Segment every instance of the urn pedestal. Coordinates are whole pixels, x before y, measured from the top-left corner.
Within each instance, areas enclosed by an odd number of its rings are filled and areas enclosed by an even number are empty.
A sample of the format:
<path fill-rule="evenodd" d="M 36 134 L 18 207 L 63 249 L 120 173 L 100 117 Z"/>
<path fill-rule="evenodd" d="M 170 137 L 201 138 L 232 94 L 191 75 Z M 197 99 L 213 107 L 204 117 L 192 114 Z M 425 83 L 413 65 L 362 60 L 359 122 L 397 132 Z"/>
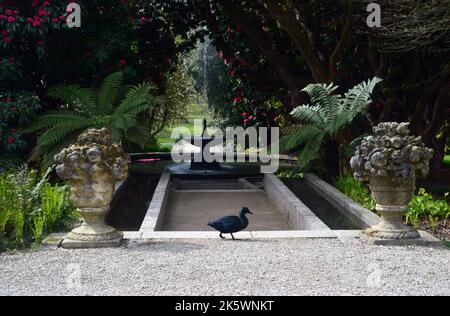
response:
<path fill-rule="evenodd" d="M 363 232 L 366 236 L 375 238 L 391 240 L 416 239 L 420 238 L 420 234 L 412 228 L 404 224 L 404 216 L 408 209 L 408 205 L 413 197 L 415 192 L 415 180 L 414 178 L 402 183 L 393 183 L 392 176 L 382 177 L 374 177 L 370 178 L 370 187 L 374 198 L 376 202 L 376 210 L 382 219 L 380 223 Z"/>
<path fill-rule="evenodd" d="M 92 208 L 78 209 L 78 211 L 81 215 L 83 219 L 83 222 L 81 226 L 71 231 L 61 245 L 64 248 L 91 248 L 112 247 L 116 247 L 120 246 L 122 238 L 122 234 L 116 231 L 116 229 L 105 224 L 105 216 L 109 213 L 110 207 L 104 207 L 102 208 Z"/>

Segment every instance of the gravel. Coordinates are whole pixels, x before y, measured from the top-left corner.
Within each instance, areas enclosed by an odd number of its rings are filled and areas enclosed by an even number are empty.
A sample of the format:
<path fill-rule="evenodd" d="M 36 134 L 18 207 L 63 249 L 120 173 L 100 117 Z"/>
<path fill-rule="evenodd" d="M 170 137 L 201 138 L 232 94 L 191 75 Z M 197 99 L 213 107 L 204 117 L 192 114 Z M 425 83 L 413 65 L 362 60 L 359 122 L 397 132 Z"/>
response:
<path fill-rule="evenodd" d="M 358 240 L 343 242 L 338 240 L 312 239 L 292 240 L 257 240 L 239 241 L 201 240 L 168 240 L 131 242 L 122 248 L 112 249 L 81 250 L 45 249 L 38 252 L 25 252 L 0 255 L 0 295 L 238 295 L 432 295 L 450 295 L 450 251 L 446 249 L 437 249 L 421 247 L 378 247 L 365 244 Z"/>

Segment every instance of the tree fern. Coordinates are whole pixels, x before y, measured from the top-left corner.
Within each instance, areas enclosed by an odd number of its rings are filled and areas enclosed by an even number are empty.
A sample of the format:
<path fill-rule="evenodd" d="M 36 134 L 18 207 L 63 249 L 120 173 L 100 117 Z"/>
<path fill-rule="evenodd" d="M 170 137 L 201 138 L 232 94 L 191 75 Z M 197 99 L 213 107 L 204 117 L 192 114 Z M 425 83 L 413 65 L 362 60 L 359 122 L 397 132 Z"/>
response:
<path fill-rule="evenodd" d="M 352 123 L 357 116 L 365 112 L 370 101 L 371 95 L 376 85 L 383 80 L 376 78 L 362 83 L 349 90 L 343 97 L 335 92 L 339 88 L 333 84 L 328 85 L 324 84 L 316 84 L 308 85 L 303 91 L 309 95 L 311 100 L 311 104 L 298 107 L 292 111 L 291 115 L 303 125 L 295 129 L 290 135 L 283 137 L 280 143 L 282 150 L 289 151 L 300 149 L 302 147 L 298 157 L 301 165 L 306 166 L 317 157 L 326 139 L 336 139 L 341 130 L 347 125 Z"/>
<path fill-rule="evenodd" d="M 122 73 L 114 73 L 106 78 L 98 89 L 84 88 L 77 85 L 59 86 L 50 89 L 49 96 L 63 101 L 65 110 L 55 111 L 45 114 L 38 118 L 27 128 L 23 132 L 28 133 L 42 132 L 38 138 L 37 145 L 32 154 L 33 158 L 43 157 L 45 165 L 51 164 L 54 155 L 75 140 L 80 133 L 89 128 L 96 128 L 107 127 L 116 140 L 125 139 L 142 147 L 149 143 L 151 137 L 149 131 L 144 127 L 139 126 L 138 118 L 140 114 L 154 107 L 155 103 L 160 99 L 151 95 L 155 87 L 147 83 L 134 86 L 122 86 Z"/>

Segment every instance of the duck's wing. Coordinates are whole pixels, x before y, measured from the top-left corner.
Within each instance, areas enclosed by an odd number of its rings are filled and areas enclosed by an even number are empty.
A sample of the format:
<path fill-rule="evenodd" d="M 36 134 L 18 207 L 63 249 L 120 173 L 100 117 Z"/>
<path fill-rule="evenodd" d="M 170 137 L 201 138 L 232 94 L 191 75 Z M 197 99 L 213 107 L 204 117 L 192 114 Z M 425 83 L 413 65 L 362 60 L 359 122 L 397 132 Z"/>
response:
<path fill-rule="evenodd" d="M 220 231 L 225 233 L 233 230 L 242 225 L 240 218 L 236 216 L 228 216 L 208 223 L 208 225 Z"/>

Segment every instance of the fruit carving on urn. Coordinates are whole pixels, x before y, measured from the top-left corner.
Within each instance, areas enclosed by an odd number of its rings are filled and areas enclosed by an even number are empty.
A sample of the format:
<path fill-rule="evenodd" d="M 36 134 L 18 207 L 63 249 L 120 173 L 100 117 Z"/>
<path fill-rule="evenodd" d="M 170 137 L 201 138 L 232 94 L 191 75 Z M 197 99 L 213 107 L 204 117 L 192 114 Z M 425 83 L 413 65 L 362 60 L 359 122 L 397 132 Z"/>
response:
<path fill-rule="evenodd" d="M 61 151 L 54 159 L 57 165 L 56 170 L 60 178 L 69 180 L 71 195 L 83 219 L 83 223 L 81 227 L 75 229 L 70 233 L 65 241 L 66 244 L 75 244 L 88 247 L 96 247 L 118 245 L 122 237 L 115 229 L 105 224 L 105 217 L 109 211 L 116 183 L 126 178 L 128 173 L 128 162 L 120 143 L 114 143 L 107 129 L 90 129 L 79 136 L 77 143 Z"/>
<path fill-rule="evenodd" d="M 380 223 L 365 232 L 367 236 L 384 239 L 415 239 L 420 237 L 419 233 L 403 223 L 403 218 L 416 190 L 416 178 L 421 177 L 427 177 L 429 173 L 429 164 L 435 152 L 425 146 L 421 137 L 410 136 L 409 123 L 396 123 L 390 122 L 380 124 L 373 129 L 374 135 L 365 137 L 351 160 L 351 167 L 355 171 L 354 175 L 357 180 L 370 183 L 372 194 L 377 204 L 376 209 L 382 219 Z"/>

